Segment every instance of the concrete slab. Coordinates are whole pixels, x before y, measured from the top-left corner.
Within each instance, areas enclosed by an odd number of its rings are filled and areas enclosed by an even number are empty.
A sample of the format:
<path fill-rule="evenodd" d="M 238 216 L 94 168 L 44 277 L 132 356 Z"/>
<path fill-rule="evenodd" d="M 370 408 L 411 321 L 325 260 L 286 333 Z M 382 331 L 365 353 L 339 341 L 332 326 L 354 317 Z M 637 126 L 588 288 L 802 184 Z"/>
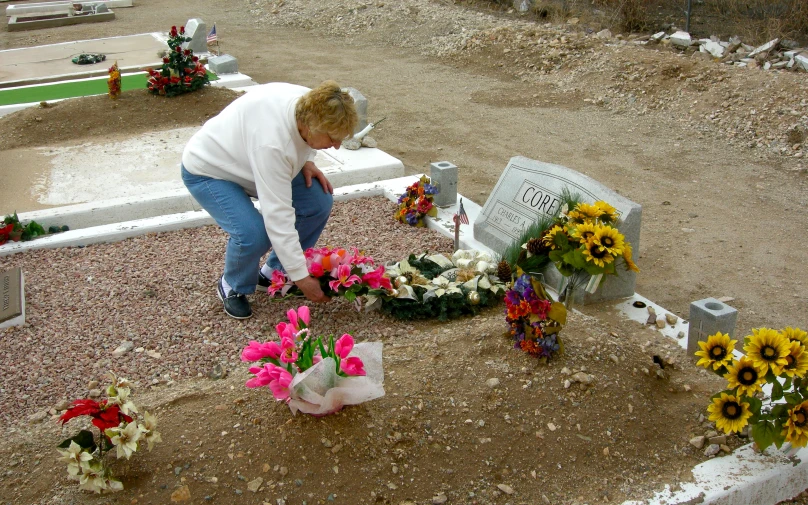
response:
<path fill-rule="evenodd" d="M 163 64 L 158 52 L 168 49 L 165 33 L 147 33 L 136 35 L 70 42 L 41 46 L 11 49 L 0 51 L 0 87 L 11 87 L 102 75 L 107 76 L 109 66 L 106 61 L 93 65 L 78 65 L 71 62 L 72 57 L 82 53 L 101 53 L 106 55 L 108 61 L 118 61 L 119 68 L 123 71 L 141 70 Z"/>
<path fill-rule="evenodd" d="M 25 4 L 14 4 L 6 6 L 6 17 L 46 14 L 64 12 L 68 11 L 72 7 L 77 4 L 81 5 L 82 9 L 96 5 L 103 4 L 110 8 L 133 7 L 133 0 L 95 0 L 93 1 L 60 1 L 24 3 Z"/>
<path fill-rule="evenodd" d="M 115 19 L 115 15 L 113 11 L 107 11 L 102 13 L 60 14 L 51 14 L 28 16 L 13 16 L 9 18 L 7 28 L 10 32 L 31 30 L 65 26 L 88 23 L 111 21 Z"/>

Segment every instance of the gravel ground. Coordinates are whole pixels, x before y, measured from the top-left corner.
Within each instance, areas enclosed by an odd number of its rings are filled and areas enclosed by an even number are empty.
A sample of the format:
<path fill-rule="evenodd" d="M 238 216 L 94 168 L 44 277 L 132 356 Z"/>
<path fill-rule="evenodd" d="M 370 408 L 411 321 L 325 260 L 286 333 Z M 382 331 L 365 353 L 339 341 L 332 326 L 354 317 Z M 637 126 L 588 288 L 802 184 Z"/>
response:
<path fill-rule="evenodd" d="M 23 327 L 0 330 L 0 352 L 8 366 L 0 381 L 0 419 L 5 423 L 63 406 L 64 401 L 86 394 L 88 381 L 100 380 L 109 369 L 142 384 L 158 384 L 207 374 L 224 359 L 237 364 L 240 351 L 249 339 L 266 338 L 266 333 L 285 317 L 288 304 L 274 302 L 259 292 L 252 297 L 256 316 L 233 329 L 233 321 L 224 314 L 215 293 L 215 283 L 222 269 L 226 235 L 216 225 L 176 232 L 148 235 L 114 243 L 78 248 L 38 250 L 0 258 L 0 270 L 22 266 L 26 279 L 27 320 Z M 452 252 L 452 241 L 427 230 L 391 223 L 395 205 L 383 197 L 336 203 L 335 210 L 319 244 L 337 246 L 354 245 L 381 262 L 398 261 L 403 251 Z M 322 334 L 345 332 L 346 327 L 356 327 L 355 314 L 343 306 L 346 302 L 338 300 L 325 306 L 314 306 L 313 315 Z M 359 339 L 375 338 L 381 335 L 376 327 L 357 330 Z M 127 341 L 135 348 L 121 357 L 113 357 L 113 351 Z M 373 205 L 374 212 L 367 212 L 367 204 Z"/>

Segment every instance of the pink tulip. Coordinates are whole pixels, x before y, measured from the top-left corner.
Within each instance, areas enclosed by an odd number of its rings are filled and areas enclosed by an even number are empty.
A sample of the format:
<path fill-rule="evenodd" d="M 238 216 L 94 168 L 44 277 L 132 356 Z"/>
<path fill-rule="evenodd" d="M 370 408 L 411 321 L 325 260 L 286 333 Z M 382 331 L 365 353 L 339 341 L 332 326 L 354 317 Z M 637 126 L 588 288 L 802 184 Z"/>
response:
<path fill-rule="evenodd" d="M 287 282 L 285 274 L 278 270 L 274 270 L 271 278 L 270 285 L 267 289 L 268 294 L 272 296 L 279 291 L 283 289 Z"/>
<path fill-rule="evenodd" d="M 331 274 L 339 280 L 330 281 L 329 285 L 333 291 L 337 292 L 340 286 L 348 288 L 357 282 L 361 282 L 361 278 L 354 274 L 351 274 L 351 267 L 348 265 L 342 264 L 337 267 L 336 271 L 337 275 Z"/>
<path fill-rule="evenodd" d="M 351 356 L 341 362 L 340 367 L 342 371 L 351 376 L 365 376 L 366 374 L 364 369 L 364 365 L 360 358 L 355 356 Z"/>
<path fill-rule="evenodd" d="M 279 345 L 274 341 L 262 343 L 255 341 L 250 341 L 249 345 L 243 349 L 241 356 L 241 360 L 247 362 L 254 361 L 258 361 L 264 358 L 271 358 L 276 359 L 280 356 L 281 350 Z"/>
<path fill-rule="evenodd" d="M 322 264 L 318 263 L 312 263 L 309 267 L 309 272 L 312 276 L 317 277 L 321 277 L 326 274 L 325 273 L 325 269 L 324 271 Z"/>
<path fill-rule="evenodd" d="M 282 352 L 280 358 L 281 361 L 285 363 L 295 363 L 298 358 L 297 350 L 295 345 L 294 338 L 287 336 L 283 336 L 281 342 L 281 348 Z"/>
<path fill-rule="evenodd" d="M 334 351 L 337 356 L 341 359 L 347 358 L 353 348 L 354 344 L 354 338 L 349 334 L 343 334 L 336 342 L 334 346 Z"/>
<path fill-rule="evenodd" d="M 268 384 L 274 396 L 277 400 L 287 400 L 291 393 L 289 387 L 294 377 L 287 371 L 281 369 L 281 373 L 277 380 L 274 380 Z"/>
<path fill-rule="evenodd" d="M 310 310 L 308 306 L 302 306 L 298 308 L 298 316 L 301 321 L 307 326 L 309 325 L 310 319 Z"/>
<path fill-rule="evenodd" d="M 293 309 L 289 309 L 287 312 L 287 318 L 292 326 L 297 330 L 299 329 L 298 324 L 298 317 L 297 312 Z"/>
<path fill-rule="evenodd" d="M 364 275 L 361 280 L 365 283 L 372 289 L 377 289 L 382 288 L 390 290 L 392 289 L 392 285 L 390 279 L 384 275 L 385 271 L 385 266 L 380 266 L 375 270 Z"/>
<path fill-rule="evenodd" d="M 265 386 L 269 385 L 272 380 L 272 378 L 265 367 L 250 367 L 250 372 L 255 374 L 255 377 L 247 381 L 245 385 L 249 388 L 256 388 Z"/>

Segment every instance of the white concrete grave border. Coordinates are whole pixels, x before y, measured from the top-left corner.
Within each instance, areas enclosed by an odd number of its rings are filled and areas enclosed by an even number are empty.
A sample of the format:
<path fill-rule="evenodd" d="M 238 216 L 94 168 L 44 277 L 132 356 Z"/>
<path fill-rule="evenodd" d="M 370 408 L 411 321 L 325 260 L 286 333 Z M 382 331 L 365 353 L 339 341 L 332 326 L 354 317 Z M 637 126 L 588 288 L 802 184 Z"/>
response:
<path fill-rule="evenodd" d="M 104 4 L 109 8 L 133 7 L 133 0 L 86 0 L 73 2 L 69 1 L 41 2 L 36 3 L 14 4 L 6 6 L 6 17 L 11 17 L 15 16 L 20 17 L 45 14 L 53 14 L 67 12 L 76 4 L 81 4 L 82 7 L 89 6 L 91 7 L 98 4 Z"/>

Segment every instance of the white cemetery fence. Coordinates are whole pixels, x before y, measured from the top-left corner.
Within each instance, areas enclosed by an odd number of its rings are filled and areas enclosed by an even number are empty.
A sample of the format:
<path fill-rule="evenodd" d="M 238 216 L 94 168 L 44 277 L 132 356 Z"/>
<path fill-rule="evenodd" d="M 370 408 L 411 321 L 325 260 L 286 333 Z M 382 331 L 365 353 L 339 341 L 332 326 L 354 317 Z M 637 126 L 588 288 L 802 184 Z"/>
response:
<path fill-rule="evenodd" d="M 486 202 L 478 219 L 474 224 L 474 238 L 498 253 L 503 253 L 510 244 L 519 239 L 523 231 L 542 216 L 555 216 L 560 209 L 564 189 L 580 197 L 581 202 L 592 203 L 601 199 L 614 207 L 619 215 L 618 228 L 632 246 L 636 256 L 639 250 L 641 215 L 642 209 L 640 205 L 629 200 L 591 178 L 565 167 L 518 156 L 511 158 Z M 603 282 L 595 293 L 584 292 L 585 281 L 578 290 L 575 297 L 579 304 L 634 296 L 637 273 L 626 271 L 618 265 L 618 276 L 605 276 Z M 557 288 L 564 279 L 553 265 L 544 270 L 545 281 L 552 288 Z"/>

